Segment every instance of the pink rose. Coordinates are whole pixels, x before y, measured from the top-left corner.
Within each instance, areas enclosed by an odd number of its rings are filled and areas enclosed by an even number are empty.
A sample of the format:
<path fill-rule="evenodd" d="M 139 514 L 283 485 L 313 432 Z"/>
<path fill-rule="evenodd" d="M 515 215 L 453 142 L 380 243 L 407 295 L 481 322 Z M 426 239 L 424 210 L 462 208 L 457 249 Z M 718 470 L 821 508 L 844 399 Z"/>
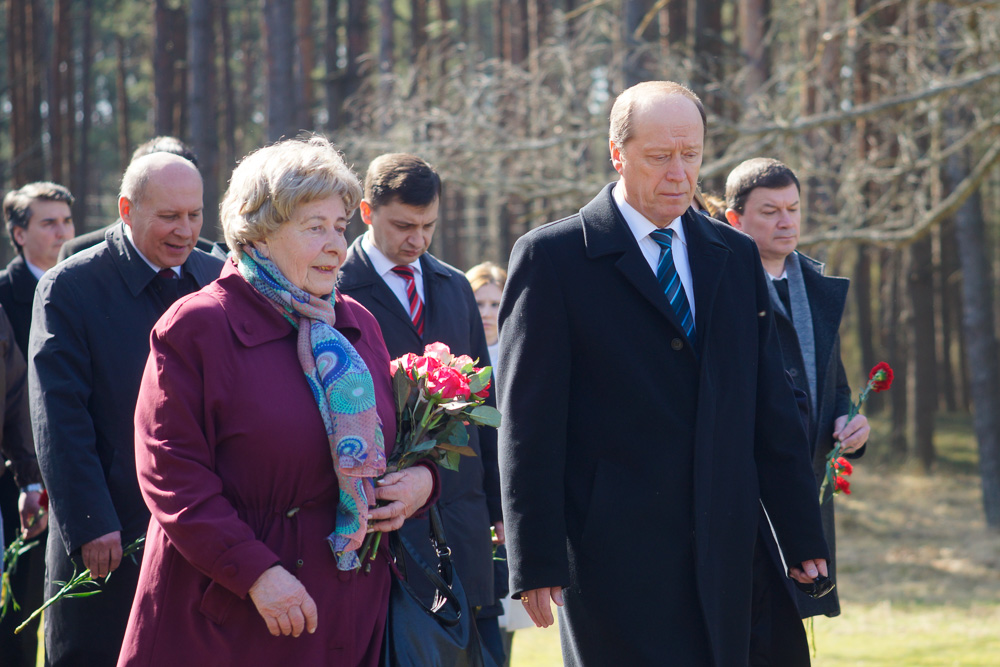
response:
<path fill-rule="evenodd" d="M 406 353 L 406 354 L 390 362 L 390 366 L 391 374 L 394 376 L 398 368 L 402 367 L 409 377 L 413 377 L 413 369 L 420 357 L 412 353 Z"/>
<path fill-rule="evenodd" d="M 464 371 L 465 368 L 474 366 L 474 360 L 467 355 L 455 356 L 449 365 L 457 370 Z"/>
<path fill-rule="evenodd" d="M 448 400 L 467 400 L 470 395 L 470 391 L 467 379 L 461 372 L 448 366 L 440 366 L 428 373 L 426 382 L 428 391 L 431 395 Z"/>
<path fill-rule="evenodd" d="M 410 375 L 415 379 L 427 376 L 442 365 L 438 359 L 428 356 L 422 356 L 420 357 L 416 357 L 414 368 L 416 374 Z"/>
<path fill-rule="evenodd" d="M 440 342 L 435 342 L 425 346 L 424 356 L 434 358 L 442 364 L 450 364 L 454 357 L 451 352 L 448 346 Z"/>

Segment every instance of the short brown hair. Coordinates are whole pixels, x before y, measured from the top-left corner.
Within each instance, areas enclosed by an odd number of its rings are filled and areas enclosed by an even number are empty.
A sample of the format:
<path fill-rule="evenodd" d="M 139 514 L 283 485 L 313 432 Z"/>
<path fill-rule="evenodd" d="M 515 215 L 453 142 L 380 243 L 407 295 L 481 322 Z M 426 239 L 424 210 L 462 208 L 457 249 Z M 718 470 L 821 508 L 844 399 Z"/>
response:
<path fill-rule="evenodd" d="M 799 180 L 791 169 L 777 160 L 770 158 L 752 158 L 741 163 L 729 174 L 726 184 L 726 206 L 740 214 L 744 213 L 745 204 L 752 191 L 757 188 L 776 189 L 781 189 L 793 184 L 801 192 Z"/>
<path fill-rule="evenodd" d="M 12 244 L 20 254 L 23 250 L 14 238 L 13 231 L 14 227 L 26 228 L 31 218 L 31 204 L 36 200 L 64 202 L 71 207 L 75 200 L 69 190 L 64 186 L 51 182 L 33 182 L 10 192 L 3 199 L 3 209 L 8 233 Z"/>
<path fill-rule="evenodd" d="M 369 164 L 364 183 L 364 199 L 374 209 L 397 200 L 402 204 L 418 207 L 427 207 L 441 195 L 441 178 L 429 163 L 415 155 L 404 153 L 389 153 L 377 157 Z"/>
<path fill-rule="evenodd" d="M 507 274 L 505 270 L 493 262 L 487 261 L 473 267 L 466 272 L 466 277 L 469 282 L 474 292 L 487 284 L 495 284 L 502 292 L 506 282 Z"/>
<path fill-rule="evenodd" d="M 610 119 L 609 138 L 620 151 L 633 134 L 632 121 L 636 104 L 650 94 L 679 95 L 692 101 L 700 113 L 703 123 L 703 131 L 707 131 L 707 117 L 705 108 L 699 97 L 687 87 L 682 84 L 670 81 L 647 81 L 632 86 L 624 91 L 617 97 L 611 110 Z"/>

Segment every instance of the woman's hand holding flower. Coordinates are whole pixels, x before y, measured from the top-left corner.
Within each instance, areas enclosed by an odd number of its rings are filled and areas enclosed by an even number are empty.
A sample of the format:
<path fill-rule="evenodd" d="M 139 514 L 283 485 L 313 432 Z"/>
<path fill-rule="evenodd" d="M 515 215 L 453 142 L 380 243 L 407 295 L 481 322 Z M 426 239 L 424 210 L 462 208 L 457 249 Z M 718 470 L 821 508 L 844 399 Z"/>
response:
<path fill-rule="evenodd" d="M 389 532 L 397 530 L 402 527 L 404 521 L 425 505 L 433 490 L 433 476 L 426 467 L 420 465 L 387 474 L 377 482 L 376 499 L 388 503 L 371 510 L 369 515 L 368 532 Z"/>
<path fill-rule="evenodd" d="M 266 623 L 269 631 L 273 636 L 288 635 L 299 637 L 304 629 L 311 634 L 316 631 L 318 622 L 316 604 L 300 581 L 279 564 L 265 571 L 250 588 L 249 595 Z"/>

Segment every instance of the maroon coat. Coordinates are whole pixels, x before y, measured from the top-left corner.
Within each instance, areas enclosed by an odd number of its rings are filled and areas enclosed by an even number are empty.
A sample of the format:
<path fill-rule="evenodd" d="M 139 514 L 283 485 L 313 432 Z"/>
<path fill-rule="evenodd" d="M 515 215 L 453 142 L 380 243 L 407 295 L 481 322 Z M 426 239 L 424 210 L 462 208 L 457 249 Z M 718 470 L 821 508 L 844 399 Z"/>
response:
<path fill-rule="evenodd" d="M 227 263 L 219 280 L 174 305 L 155 326 L 136 411 L 136 462 L 142 493 L 152 513 L 142 568 L 119 665 L 374 665 L 378 660 L 388 602 L 390 571 L 383 551 L 368 574 L 339 572 L 325 537 L 334 529 L 338 488 L 323 423 L 296 354 L 295 329 Z M 247 592 L 257 578 L 277 562 L 300 579 L 318 606 L 317 633 L 298 637 L 272 637 Z M 355 300 L 339 295 L 336 302 L 337 327 L 355 347 L 372 372 L 386 443 L 395 442 L 395 421 L 388 356 L 376 319 Z"/>

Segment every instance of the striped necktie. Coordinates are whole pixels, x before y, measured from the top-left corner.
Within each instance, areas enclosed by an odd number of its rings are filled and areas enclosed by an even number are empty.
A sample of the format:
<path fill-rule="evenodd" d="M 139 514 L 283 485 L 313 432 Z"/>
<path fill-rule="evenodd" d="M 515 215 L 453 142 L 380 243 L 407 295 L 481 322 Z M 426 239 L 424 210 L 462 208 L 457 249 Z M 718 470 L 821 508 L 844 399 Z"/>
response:
<path fill-rule="evenodd" d="M 417 330 L 419 336 L 423 337 L 424 329 L 424 315 L 423 304 L 417 291 L 416 287 L 414 270 L 412 266 L 406 265 L 392 267 L 392 272 L 404 279 L 406 283 L 407 296 L 409 303 L 409 314 L 413 323 Z"/>
<path fill-rule="evenodd" d="M 681 282 L 675 266 L 672 251 L 673 229 L 657 229 L 649 234 L 660 247 L 660 254 L 656 273 L 658 281 L 672 307 L 676 313 L 684 331 L 690 341 L 694 342 L 695 324 L 685 290 Z"/>

